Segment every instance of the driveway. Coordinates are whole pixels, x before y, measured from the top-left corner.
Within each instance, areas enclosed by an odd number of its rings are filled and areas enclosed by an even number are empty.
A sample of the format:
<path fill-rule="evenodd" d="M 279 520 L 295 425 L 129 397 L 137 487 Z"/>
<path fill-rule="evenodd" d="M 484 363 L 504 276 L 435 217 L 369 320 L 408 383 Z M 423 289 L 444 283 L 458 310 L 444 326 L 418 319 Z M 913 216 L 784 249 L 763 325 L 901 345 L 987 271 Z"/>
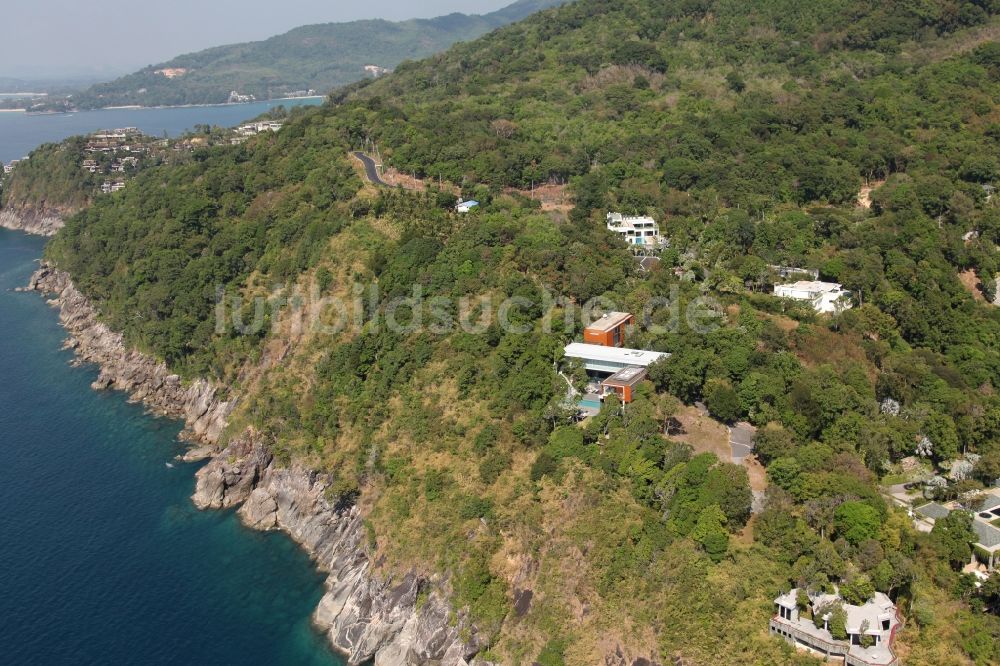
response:
<path fill-rule="evenodd" d="M 749 456 L 753 451 L 753 440 L 756 430 L 752 425 L 746 422 L 740 422 L 729 428 L 730 438 L 730 443 L 732 450 L 732 461 L 738 464 L 742 464 L 745 458 Z"/>

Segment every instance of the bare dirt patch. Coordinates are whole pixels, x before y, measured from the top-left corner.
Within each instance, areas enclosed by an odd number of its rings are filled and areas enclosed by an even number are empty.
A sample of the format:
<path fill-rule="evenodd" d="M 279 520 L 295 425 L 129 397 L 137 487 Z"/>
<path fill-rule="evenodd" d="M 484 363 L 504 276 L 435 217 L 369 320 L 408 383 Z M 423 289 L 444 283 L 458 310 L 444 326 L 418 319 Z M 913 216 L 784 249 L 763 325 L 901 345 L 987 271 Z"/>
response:
<path fill-rule="evenodd" d="M 674 415 L 684 428 L 684 434 L 672 436 L 673 440 L 685 443 L 691 446 L 695 454 L 708 453 L 714 453 L 721 461 L 730 462 L 732 458 L 732 451 L 730 443 L 728 430 L 725 426 L 693 406 L 684 406 Z"/>
<path fill-rule="evenodd" d="M 388 185 L 401 187 L 406 190 L 422 192 L 431 189 L 442 189 L 450 192 L 458 196 L 461 192 L 460 188 L 450 183 L 442 181 L 441 182 L 418 178 L 414 175 L 401 172 L 394 168 L 391 167 L 383 169 L 382 178 Z"/>
<path fill-rule="evenodd" d="M 547 211 L 570 212 L 574 206 L 572 198 L 568 192 L 566 184 L 547 184 L 535 187 L 533 190 L 520 190 L 509 188 L 505 191 L 508 193 L 515 193 L 528 198 L 539 201 L 542 205 L 542 210 Z"/>
<path fill-rule="evenodd" d="M 972 295 L 977 302 L 985 303 L 987 302 L 985 297 L 979 288 L 979 279 L 974 269 L 970 269 L 959 273 L 958 277 L 962 284 Z"/>
<path fill-rule="evenodd" d="M 874 191 L 886 183 L 885 179 L 881 180 L 867 182 L 859 191 L 857 199 L 857 204 L 863 208 L 870 209 L 872 205 L 872 201 L 871 196 Z"/>

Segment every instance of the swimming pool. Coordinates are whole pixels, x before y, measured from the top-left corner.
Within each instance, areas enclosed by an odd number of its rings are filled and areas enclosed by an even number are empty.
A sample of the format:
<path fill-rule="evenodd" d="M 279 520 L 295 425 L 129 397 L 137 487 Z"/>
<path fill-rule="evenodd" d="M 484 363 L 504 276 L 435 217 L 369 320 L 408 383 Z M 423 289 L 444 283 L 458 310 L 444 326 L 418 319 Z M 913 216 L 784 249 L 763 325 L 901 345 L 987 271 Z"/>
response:
<path fill-rule="evenodd" d="M 600 410 L 602 405 L 601 401 L 596 399 L 581 399 L 578 403 L 579 407 L 587 409 L 593 409 Z"/>

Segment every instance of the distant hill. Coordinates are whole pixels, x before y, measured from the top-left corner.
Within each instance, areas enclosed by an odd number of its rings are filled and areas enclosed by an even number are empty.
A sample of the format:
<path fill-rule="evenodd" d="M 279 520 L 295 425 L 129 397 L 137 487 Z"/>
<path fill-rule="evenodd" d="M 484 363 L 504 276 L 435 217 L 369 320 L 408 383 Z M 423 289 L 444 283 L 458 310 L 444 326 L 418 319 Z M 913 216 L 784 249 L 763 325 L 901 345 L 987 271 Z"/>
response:
<path fill-rule="evenodd" d="M 371 20 L 303 26 L 263 41 L 221 46 L 178 57 L 168 62 L 153 65 L 110 82 L 95 85 L 76 97 L 75 105 L 81 109 L 125 105 L 147 106 L 222 103 L 228 101 L 232 91 L 262 99 L 279 98 L 295 92 L 312 89 L 321 94 L 372 75 L 364 69 L 369 65 L 391 69 L 404 60 L 421 58 L 444 50 L 456 42 L 472 40 L 499 27 L 512 23 L 544 8 L 562 4 L 566 0 L 518 0 L 515 4 L 485 15 L 452 14 L 430 19 L 415 19 L 399 22 Z"/>

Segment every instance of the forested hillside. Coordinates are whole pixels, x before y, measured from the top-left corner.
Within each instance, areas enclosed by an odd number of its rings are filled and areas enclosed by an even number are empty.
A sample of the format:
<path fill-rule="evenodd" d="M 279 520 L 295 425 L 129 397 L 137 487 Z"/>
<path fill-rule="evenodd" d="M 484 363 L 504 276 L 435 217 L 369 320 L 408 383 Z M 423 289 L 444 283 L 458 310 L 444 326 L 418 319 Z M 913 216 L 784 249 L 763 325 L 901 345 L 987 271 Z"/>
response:
<path fill-rule="evenodd" d="M 968 504 L 1000 475 L 1000 310 L 990 304 L 1000 263 L 1000 214 L 992 193 L 1000 173 L 1000 7 L 995 0 L 898 2 L 755 0 L 578 0 L 346 91 L 271 133 L 238 146 L 201 149 L 181 165 L 145 169 L 126 190 L 75 216 L 47 250 L 129 340 L 188 376 L 211 375 L 242 393 L 229 436 L 251 425 L 267 435 L 282 464 L 303 463 L 335 475 L 327 497 L 366 512 L 371 550 L 385 570 L 447 573 L 456 609 L 467 609 L 489 642 L 480 657 L 503 664 L 595 664 L 612 655 L 699 664 L 814 664 L 766 632 L 774 597 L 794 585 L 865 600 L 876 590 L 890 594 L 905 620 L 895 648 L 908 666 L 1000 663 L 1000 579 L 963 575 L 974 537 L 962 511 L 924 533 L 884 493 L 904 481 L 932 479 L 927 494 Z M 581 318 L 562 316 L 599 295 L 636 314 L 655 302 L 629 344 L 673 354 L 656 365 L 627 409 L 609 399 L 599 415 L 576 425 L 563 407 L 568 383 L 581 384 L 581 369 L 561 362 L 563 345 L 581 336 Z M 826 316 L 770 296 L 775 264 L 812 269 L 854 291 L 855 308 Z M 418 192 L 365 186 L 347 154 L 373 140 L 398 171 L 459 187 L 482 204 L 470 216 L 455 215 L 449 189 Z M 672 243 L 648 272 L 603 225 L 608 210 L 652 214 Z M 756 456 L 767 469 L 730 462 L 726 426 L 744 419 L 756 427 Z M 572 212 L 545 211 L 527 195 L 537 184 L 566 185 Z M 708 332 L 682 316 L 676 327 L 664 296 L 686 307 L 710 296 Z M 312 325 L 296 325 L 309 304 L 337 299 L 352 303 L 345 327 L 334 308 L 320 309 Z M 514 296 L 519 304 L 500 326 L 499 303 Z M 243 372 L 246 363 L 266 369 L 260 378 Z M 219 326 L 219 288 L 227 295 Z M 462 315 L 481 328 L 455 326 Z"/>
<path fill-rule="evenodd" d="M 424 57 L 441 51 L 459 41 L 468 41 L 499 27 L 521 19 L 538 10 L 560 4 L 563 0 L 520 0 L 507 7 L 485 15 L 454 14 L 430 19 L 415 19 L 398 22 L 372 20 L 304 26 L 263 41 L 222 46 L 180 56 L 168 62 L 154 65 L 107 83 L 99 83 L 72 98 L 77 108 L 98 108 L 122 105 L 147 106 L 226 103 L 232 91 L 262 99 L 280 98 L 293 92 L 314 89 L 321 94 L 372 75 L 363 68 L 368 65 L 391 69 L 401 62 Z"/>

